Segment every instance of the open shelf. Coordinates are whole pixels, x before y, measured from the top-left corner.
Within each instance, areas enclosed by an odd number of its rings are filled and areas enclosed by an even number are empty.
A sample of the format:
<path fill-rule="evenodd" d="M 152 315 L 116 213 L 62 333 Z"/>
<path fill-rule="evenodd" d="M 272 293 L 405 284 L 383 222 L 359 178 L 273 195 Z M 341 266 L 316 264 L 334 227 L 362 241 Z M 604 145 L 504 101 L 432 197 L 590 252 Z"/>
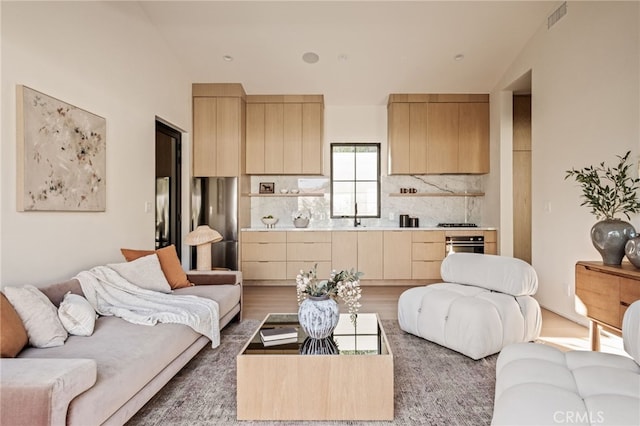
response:
<path fill-rule="evenodd" d="M 322 197 L 326 194 L 322 193 L 300 193 L 296 194 L 288 193 L 284 194 L 280 193 L 269 194 L 253 193 L 246 193 L 248 194 L 243 194 L 243 195 L 251 197 Z"/>
<path fill-rule="evenodd" d="M 463 193 L 393 193 L 387 194 L 391 197 L 478 197 L 486 195 L 484 192 L 465 192 Z"/>

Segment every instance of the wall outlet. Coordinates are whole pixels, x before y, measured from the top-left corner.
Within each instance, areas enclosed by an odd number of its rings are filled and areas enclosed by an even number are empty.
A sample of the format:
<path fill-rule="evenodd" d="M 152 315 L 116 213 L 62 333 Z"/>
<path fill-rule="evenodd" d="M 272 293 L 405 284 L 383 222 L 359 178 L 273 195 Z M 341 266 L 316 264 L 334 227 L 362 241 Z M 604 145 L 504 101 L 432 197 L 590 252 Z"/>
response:
<path fill-rule="evenodd" d="M 144 209 L 145 213 L 151 213 L 152 209 L 152 202 L 148 201 L 145 201 L 144 205 Z"/>
<path fill-rule="evenodd" d="M 391 212 L 390 211 L 388 218 L 389 216 L 389 220 L 395 220 L 395 213 Z"/>

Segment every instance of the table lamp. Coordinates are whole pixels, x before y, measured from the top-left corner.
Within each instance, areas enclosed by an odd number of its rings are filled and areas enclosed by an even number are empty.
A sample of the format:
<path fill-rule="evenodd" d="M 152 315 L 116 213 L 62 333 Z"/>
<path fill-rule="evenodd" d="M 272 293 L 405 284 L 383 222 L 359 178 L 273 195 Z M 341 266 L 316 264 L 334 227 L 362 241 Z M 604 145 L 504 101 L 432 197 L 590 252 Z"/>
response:
<path fill-rule="evenodd" d="M 185 236 L 185 244 L 192 246 L 196 246 L 196 256 L 197 260 L 196 271 L 207 271 L 212 269 L 211 258 L 211 244 L 223 240 L 223 238 L 221 234 L 207 225 L 201 225 Z"/>

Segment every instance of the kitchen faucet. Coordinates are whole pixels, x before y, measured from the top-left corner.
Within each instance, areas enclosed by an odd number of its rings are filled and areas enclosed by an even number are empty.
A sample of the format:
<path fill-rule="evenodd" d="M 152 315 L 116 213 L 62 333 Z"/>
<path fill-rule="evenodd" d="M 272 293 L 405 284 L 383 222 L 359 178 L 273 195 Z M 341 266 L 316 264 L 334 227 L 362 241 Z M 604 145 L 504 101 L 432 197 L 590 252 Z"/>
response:
<path fill-rule="evenodd" d="M 354 212 L 355 210 L 354 217 L 354 227 L 358 227 L 361 224 L 359 219 L 357 218 L 358 210 L 357 205 L 357 201 L 354 206 Z"/>

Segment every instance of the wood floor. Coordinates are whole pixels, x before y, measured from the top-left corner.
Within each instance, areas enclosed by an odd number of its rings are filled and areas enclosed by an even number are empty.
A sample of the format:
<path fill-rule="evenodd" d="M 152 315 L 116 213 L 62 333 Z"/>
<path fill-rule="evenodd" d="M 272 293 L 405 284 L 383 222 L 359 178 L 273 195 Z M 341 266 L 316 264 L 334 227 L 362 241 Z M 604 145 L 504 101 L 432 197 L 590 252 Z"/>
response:
<path fill-rule="evenodd" d="M 244 286 L 243 303 L 243 318 L 261 320 L 269 313 L 276 313 L 297 312 L 297 303 L 295 287 L 291 286 Z M 542 313 L 542 328 L 540 340 L 563 350 L 590 350 L 589 329 L 543 308 Z M 377 312 L 381 319 L 397 319 L 397 302 L 401 293 L 409 287 L 375 286 L 373 287 L 363 287 L 360 312 Z M 622 339 L 618 337 L 604 332 L 601 338 L 601 352 L 625 354 L 622 348 Z"/>

